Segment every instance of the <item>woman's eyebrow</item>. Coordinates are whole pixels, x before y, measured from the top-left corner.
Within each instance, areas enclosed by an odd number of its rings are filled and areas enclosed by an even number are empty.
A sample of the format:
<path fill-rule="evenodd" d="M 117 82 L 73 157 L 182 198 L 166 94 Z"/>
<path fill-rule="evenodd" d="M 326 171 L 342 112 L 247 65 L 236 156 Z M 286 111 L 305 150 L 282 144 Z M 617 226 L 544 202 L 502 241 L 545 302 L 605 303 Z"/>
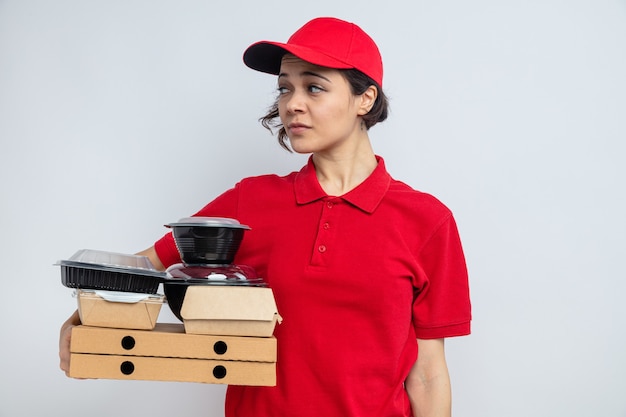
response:
<path fill-rule="evenodd" d="M 331 82 L 331 80 L 324 76 L 318 73 L 311 71 L 304 71 L 300 73 L 300 76 L 311 76 L 320 78 L 326 80 L 327 82 Z M 284 77 L 288 77 L 290 75 L 286 73 L 279 73 L 278 78 Z"/>

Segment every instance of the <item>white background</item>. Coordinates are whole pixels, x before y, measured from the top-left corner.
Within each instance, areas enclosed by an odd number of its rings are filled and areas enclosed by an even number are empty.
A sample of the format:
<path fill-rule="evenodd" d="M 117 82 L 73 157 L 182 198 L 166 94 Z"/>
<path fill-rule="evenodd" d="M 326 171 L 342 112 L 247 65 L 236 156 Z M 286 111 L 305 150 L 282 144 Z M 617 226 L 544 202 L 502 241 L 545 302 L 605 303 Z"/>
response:
<path fill-rule="evenodd" d="M 283 174 L 300 168 L 306 157 L 285 153 L 257 122 L 274 97 L 275 78 L 246 69 L 240 55 L 249 44 L 260 39 L 284 40 L 311 17 L 330 15 L 357 22 L 378 41 L 385 63 L 385 89 L 393 105 L 390 120 L 370 131 L 376 152 L 384 157 L 393 176 L 441 198 L 456 214 L 468 258 L 474 311 L 473 335 L 447 342 L 456 417 L 577 416 L 626 417 L 626 304 L 623 300 L 626 289 L 626 167 L 626 4 L 625 0 L 437 1 L 202 1 L 34 1 L 0 0 L 0 159 L 2 295 L 1 313 L 0 416 L 222 416 L 223 386 L 201 384 L 67 379 L 58 368 L 58 328 L 76 307 L 70 289 L 62 286 L 56 262 L 83 248 L 133 253 L 150 245 L 167 230 L 161 225 L 191 214 L 242 177 L 273 172 Z M 172 319 L 164 306 L 162 320 Z"/>

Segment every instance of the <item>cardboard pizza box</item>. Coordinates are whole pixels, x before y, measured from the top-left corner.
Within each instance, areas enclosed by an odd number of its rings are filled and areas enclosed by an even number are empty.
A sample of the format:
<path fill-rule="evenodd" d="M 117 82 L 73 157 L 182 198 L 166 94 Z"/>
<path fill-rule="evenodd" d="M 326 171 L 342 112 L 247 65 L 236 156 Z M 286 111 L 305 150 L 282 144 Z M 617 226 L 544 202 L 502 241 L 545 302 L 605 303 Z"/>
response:
<path fill-rule="evenodd" d="M 256 386 L 276 386 L 276 363 L 266 362 L 224 361 L 215 360 L 132 356 L 71 353 L 69 376 L 77 378 L 85 378 L 127 380 L 142 380 L 188 382 Z"/>
<path fill-rule="evenodd" d="M 244 337 L 186 334 L 182 323 L 157 323 L 153 331 L 95 327 L 80 325 L 72 328 L 70 351 L 76 353 L 185 358 L 231 360 L 236 361 L 277 362 L 277 340 L 273 337 Z"/>

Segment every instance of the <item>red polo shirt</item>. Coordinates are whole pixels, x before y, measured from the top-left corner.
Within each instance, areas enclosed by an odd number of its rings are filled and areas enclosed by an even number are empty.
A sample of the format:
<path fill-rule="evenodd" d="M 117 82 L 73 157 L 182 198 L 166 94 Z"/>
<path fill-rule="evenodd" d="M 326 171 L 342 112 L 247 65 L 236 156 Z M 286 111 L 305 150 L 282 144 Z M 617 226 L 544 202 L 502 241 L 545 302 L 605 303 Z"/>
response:
<path fill-rule="evenodd" d="M 200 210 L 196 215 L 230 217 L 250 226 L 234 263 L 253 266 L 273 289 L 279 312 L 284 320 L 275 330 L 278 344 L 277 387 L 227 387 L 226 417 L 330 417 L 339 416 L 362 417 L 411 416 L 410 406 L 403 383 L 417 357 L 417 338 L 440 338 L 470 334 L 470 305 L 466 265 L 455 222 L 450 211 L 433 196 L 416 191 L 388 175 L 382 158 L 378 158 L 378 167 L 362 184 L 341 197 L 328 197 L 319 185 L 312 160 L 301 170 L 282 177 L 270 175 L 245 179 Z M 159 258 L 167 266 L 181 261 L 170 234 L 155 243 Z"/>

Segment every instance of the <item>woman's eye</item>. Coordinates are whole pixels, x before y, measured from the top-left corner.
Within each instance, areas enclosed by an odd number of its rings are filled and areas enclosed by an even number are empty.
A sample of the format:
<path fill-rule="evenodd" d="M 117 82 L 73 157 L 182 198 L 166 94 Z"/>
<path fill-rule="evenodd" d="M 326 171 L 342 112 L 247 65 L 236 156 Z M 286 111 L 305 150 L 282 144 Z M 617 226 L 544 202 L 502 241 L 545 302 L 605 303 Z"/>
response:
<path fill-rule="evenodd" d="M 288 88 L 284 87 L 278 87 L 277 90 L 279 95 L 281 95 L 285 94 L 289 91 Z"/>
<path fill-rule="evenodd" d="M 309 87 L 309 91 L 312 93 L 318 93 L 323 91 L 324 90 L 320 87 L 316 85 L 312 85 L 310 86 Z"/>

